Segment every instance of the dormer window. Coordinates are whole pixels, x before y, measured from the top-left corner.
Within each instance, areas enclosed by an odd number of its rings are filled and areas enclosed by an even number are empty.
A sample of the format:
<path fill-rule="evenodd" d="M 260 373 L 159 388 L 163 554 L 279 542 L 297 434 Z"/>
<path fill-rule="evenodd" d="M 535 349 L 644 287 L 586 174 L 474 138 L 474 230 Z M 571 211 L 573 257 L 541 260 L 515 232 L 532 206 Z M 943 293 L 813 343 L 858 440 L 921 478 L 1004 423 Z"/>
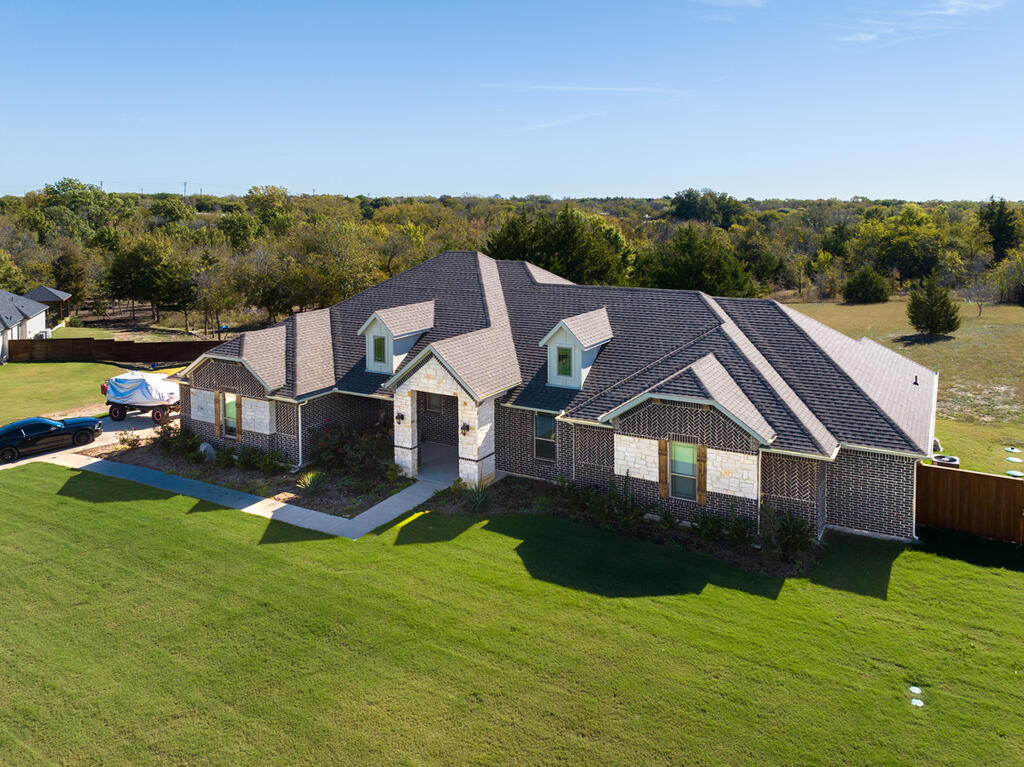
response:
<path fill-rule="evenodd" d="M 404 305 L 375 311 L 358 331 L 366 339 L 366 371 L 390 375 L 397 371 L 406 356 L 422 335 L 433 327 L 434 315 L 434 301 Z"/>
<path fill-rule="evenodd" d="M 614 337 L 606 311 L 603 307 L 593 311 L 563 319 L 541 340 L 540 346 L 548 348 L 547 385 L 565 388 L 582 389 L 591 368 L 595 361 L 602 346 Z"/>
<path fill-rule="evenodd" d="M 573 374 L 573 348 L 570 346 L 557 346 L 557 361 L 556 365 L 557 369 L 557 375 L 561 378 L 571 378 Z"/>

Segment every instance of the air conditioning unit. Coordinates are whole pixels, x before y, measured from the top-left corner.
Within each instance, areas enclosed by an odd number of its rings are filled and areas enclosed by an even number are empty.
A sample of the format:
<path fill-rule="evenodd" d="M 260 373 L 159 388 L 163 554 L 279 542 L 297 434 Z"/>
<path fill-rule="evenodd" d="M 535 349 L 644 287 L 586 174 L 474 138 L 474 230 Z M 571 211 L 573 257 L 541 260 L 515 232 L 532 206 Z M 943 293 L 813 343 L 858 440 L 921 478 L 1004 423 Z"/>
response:
<path fill-rule="evenodd" d="M 958 457 L 949 455 L 937 454 L 932 456 L 933 465 L 956 469 L 960 469 L 960 462 Z"/>
<path fill-rule="evenodd" d="M 48 339 L 52 337 L 52 328 L 46 328 L 36 333 L 35 338 L 40 339 Z"/>

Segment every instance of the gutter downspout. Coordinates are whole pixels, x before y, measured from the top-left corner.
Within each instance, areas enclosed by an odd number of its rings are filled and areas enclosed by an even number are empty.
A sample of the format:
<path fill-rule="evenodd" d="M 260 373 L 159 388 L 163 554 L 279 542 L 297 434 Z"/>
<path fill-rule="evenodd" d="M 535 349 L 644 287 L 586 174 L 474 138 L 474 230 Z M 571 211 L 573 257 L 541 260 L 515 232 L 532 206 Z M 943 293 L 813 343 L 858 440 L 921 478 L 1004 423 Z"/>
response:
<path fill-rule="evenodd" d="M 297 410 L 298 438 L 298 466 L 301 466 L 303 462 L 303 445 L 302 414 L 302 407 L 305 402 L 299 402 Z"/>

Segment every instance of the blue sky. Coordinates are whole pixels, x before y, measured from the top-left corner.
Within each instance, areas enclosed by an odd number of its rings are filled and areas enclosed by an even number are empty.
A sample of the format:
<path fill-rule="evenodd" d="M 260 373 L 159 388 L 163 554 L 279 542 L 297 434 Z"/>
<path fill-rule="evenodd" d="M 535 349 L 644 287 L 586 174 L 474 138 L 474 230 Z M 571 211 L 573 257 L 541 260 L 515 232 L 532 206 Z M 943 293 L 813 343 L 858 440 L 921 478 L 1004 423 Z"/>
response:
<path fill-rule="evenodd" d="M 787 0 L 677 0 L 673 2 L 578 2 L 198 3 L 70 3 L 0 0 L 0 73 L 0 194 L 20 194 L 66 175 L 104 185 L 105 190 L 173 191 L 243 193 L 251 184 L 279 184 L 292 191 L 355 194 L 550 194 L 554 196 L 660 196 L 688 187 L 709 187 L 743 197 L 781 197 L 1024 198 L 1024 0 L 903 0 L 868 2 L 798 2 Z"/>

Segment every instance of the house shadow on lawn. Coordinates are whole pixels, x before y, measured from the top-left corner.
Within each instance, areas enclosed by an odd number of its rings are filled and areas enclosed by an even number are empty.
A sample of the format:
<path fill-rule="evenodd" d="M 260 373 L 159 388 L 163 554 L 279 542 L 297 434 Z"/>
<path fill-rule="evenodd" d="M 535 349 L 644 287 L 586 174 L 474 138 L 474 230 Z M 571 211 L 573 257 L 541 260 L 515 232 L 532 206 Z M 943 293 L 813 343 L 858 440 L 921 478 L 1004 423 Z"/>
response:
<path fill-rule="evenodd" d="M 300 527 L 274 520 L 269 520 L 258 545 L 310 541 L 333 540 L 335 536 L 309 529 Z"/>
<path fill-rule="evenodd" d="M 941 557 L 958 560 L 974 566 L 1005 569 L 1017 572 L 1024 572 L 1024 548 L 1013 543 L 991 540 L 935 528 L 919 527 L 917 532 L 922 544 L 923 550 Z"/>
<path fill-rule="evenodd" d="M 818 565 L 808 576 L 809 581 L 817 585 L 883 600 L 887 598 L 893 563 L 907 548 L 907 544 L 829 531 L 821 560 Z"/>
<path fill-rule="evenodd" d="M 656 544 L 544 514 L 504 514 L 487 518 L 482 530 L 519 540 L 515 551 L 532 577 L 564 587 L 608 597 L 635 597 L 698 594 L 709 584 L 771 599 L 777 598 L 785 579 L 753 575 L 709 557 L 674 546 Z M 398 532 L 395 544 L 440 543 L 451 541 L 485 518 L 462 514 L 454 515 L 424 514 L 406 521 Z"/>

